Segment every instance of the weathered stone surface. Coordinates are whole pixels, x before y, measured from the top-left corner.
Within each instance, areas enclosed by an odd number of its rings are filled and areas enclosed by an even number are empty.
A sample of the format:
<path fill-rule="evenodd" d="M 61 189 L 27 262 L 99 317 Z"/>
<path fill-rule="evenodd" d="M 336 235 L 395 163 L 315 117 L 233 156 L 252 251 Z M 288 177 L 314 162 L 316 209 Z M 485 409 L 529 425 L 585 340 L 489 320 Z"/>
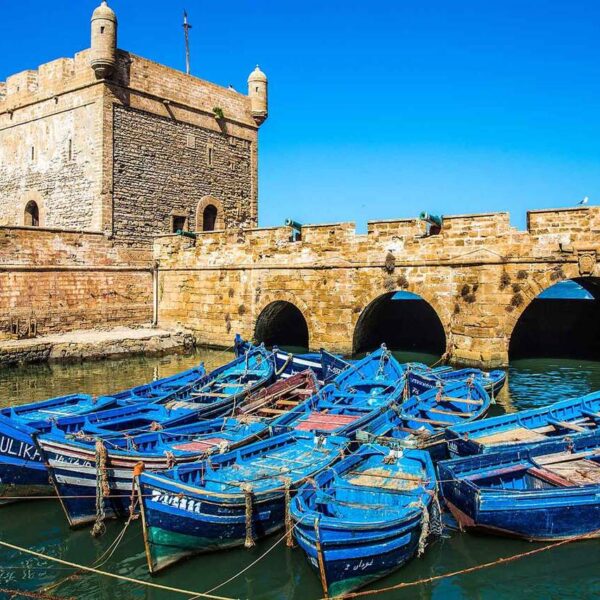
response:
<path fill-rule="evenodd" d="M 0 366 L 58 360 L 64 361 L 90 359 L 98 359 L 123 355 L 168 353 L 191 349 L 195 343 L 192 333 L 182 331 L 172 332 L 155 329 L 129 329 L 121 327 L 110 331 L 74 331 L 67 334 L 46 336 L 35 340 L 0 341 Z"/>
<path fill-rule="evenodd" d="M 292 241 L 292 230 L 286 227 L 248 230 L 240 236 L 237 232 L 202 233 L 195 242 L 166 235 L 155 240 L 154 255 L 160 266 L 159 290 L 161 326 L 186 326 L 195 331 L 198 342 L 229 346 L 233 331 L 252 338 L 257 318 L 269 304 L 282 299 L 299 307 L 308 325 L 310 345 L 345 352 L 352 351 L 353 334 L 360 315 L 373 300 L 390 291 L 404 289 L 420 295 L 436 310 L 446 334 L 448 352 L 455 361 L 488 366 L 507 364 L 509 339 L 520 315 L 539 292 L 560 280 L 600 274 L 595 262 L 587 260 L 582 268 L 577 251 L 563 252 L 562 247 L 584 248 L 587 253 L 600 252 L 600 207 L 529 212 L 530 231 L 519 231 L 510 226 L 508 213 L 446 217 L 441 234 L 422 238 L 423 225 L 415 220 L 370 222 L 367 235 L 356 235 L 351 223 L 302 227 L 302 241 Z"/>

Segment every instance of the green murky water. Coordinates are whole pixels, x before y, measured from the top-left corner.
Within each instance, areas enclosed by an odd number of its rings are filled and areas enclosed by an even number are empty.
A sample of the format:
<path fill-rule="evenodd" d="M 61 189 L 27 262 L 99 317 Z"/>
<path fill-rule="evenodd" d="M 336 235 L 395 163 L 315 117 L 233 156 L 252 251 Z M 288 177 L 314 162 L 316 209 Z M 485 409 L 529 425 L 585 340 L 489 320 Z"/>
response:
<path fill-rule="evenodd" d="M 594 540 L 567 545 L 519 561 L 403 590 L 370 596 L 385 599 L 461 599 L 492 600 L 517 598 L 540 599 L 600 598 L 600 542 Z M 211 368 L 228 360 L 228 354 L 204 350 L 192 355 L 155 358 L 140 358 L 66 365 L 30 366 L 0 370 L 0 406 L 27 402 L 79 391 L 98 394 L 113 392 L 185 369 L 203 360 Z M 102 554 L 122 530 L 122 524 L 110 523 L 106 535 L 100 540 L 92 539 L 88 530 L 70 531 L 57 500 L 40 500 L 0 508 L 0 539 L 81 564 L 90 565 Z M 65 581 L 72 569 L 0 548 L 0 600 L 13 597 L 7 590 L 37 591 L 56 585 L 46 593 L 51 597 L 102 600 L 193 598 L 193 593 L 183 594 L 154 590 L 92 574 L 80 574 Z M 241 549 L 199 557 L 176 566 L 153 578 L 147 574 L 140 523 L 132 523 L 115 551 L 100 568 L 112 573 L 196 592 L 204 592 L 218 585 L 250 564 L 270 548 L 279 537 L 263 540 L 251 551 Z M 576 396 L 600 388 L 600 362 L 547 359 L 527 359 L 513 362 L 509 372 L 509 384 L 502 392 L 492 414 L 540 406 L 562 398 Z M 320 583 L 299 549 L 290 550 L 279 544 L 255 566 L 233 581 L 215 591 L 216 595 L 233 598 L 313 600 L 321 597 Z M 448 537 L 432 545 L 422 559 L 416 559 L 392 576 L 375 584 L 371 589 L 443 574 L 530 550 L 537 545 L 515 540 L 451 533 Z M 397 356 L 402 360 L 421 360 L 432 364 L 438 357 L 412 354 Z"/>

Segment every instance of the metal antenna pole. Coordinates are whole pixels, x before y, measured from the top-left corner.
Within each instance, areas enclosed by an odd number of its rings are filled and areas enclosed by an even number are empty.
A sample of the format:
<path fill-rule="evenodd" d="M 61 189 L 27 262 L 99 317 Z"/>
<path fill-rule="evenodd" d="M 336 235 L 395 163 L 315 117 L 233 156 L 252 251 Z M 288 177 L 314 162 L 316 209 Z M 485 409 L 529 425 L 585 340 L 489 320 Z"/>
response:
<path fill-rule="evenodd" d="M 190 57 L 189 34 L 189 30 L 193 27 L 188 22 L 187 12 L 184 9 L 184 20 L 183 25 L 185 37 L 186 57 L 186 72 L 189 76 L 190 72 Z"/>

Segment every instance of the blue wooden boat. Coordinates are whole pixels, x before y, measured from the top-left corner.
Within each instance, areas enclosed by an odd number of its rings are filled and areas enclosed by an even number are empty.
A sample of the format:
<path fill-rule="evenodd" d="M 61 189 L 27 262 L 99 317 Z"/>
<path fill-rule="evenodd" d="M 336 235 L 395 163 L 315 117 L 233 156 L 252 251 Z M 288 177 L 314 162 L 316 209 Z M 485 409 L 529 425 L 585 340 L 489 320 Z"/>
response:
<path fill-rule="evenodd" d="M 273 363 L 263 346 L 254 348 L 244 356 L 231 362 L 200 378 L 192 378 L 192 382 L 158 398 L 147 398 L 145 404 L 140 401 L 131 402 L 132 396 L 116 401 L 109 397 L 99 399 L 96 405 L 115 405 L 119 408 L 89 414 L 88 418 L 83 420 L 79 417 L 44 417 L 36 420 L 32 417 L 40 412 L 31 410 L 26 421 L 22 417 L 21 406 L 12 419 L 0 415 L 0 497 L 0 503 L 10 502 L 17 498 L 48 494 L 50 490 L 45 466 L 40 453 L 34 442 L 34 436 L 50 432 L 53 426 L 56 430 L 71 433 L 79 430 L 92 434 L 124 433 L 151 427 L 153 422 L 163 427 L 168 419 L 171 426 L 187 423 L 190 419 L 216 417 L 234 409 L 246 396 L 271 381 L 274 373 Z M 117 415 L 123 415 L 121 421 L 112 423 L 110 432 L 96 432 L 92 425 L 101 419 L 108 420 L 117 419 Z M 154 404 L 156 409 L 153 417 L 148 417 Z"/>
<path fill-rule="evenodd" d="M 101 440 L 102 447 L 98 447 L 98 436 L 75 437 L 55 428 L 51 432 L 36 439 L 53 484 L 71 526 L 75 527 L 94 521 L 97 516 L 97 491 L 104 488 L 102 501 L 104 519 L 128 516 L 130 510 L 134 470 L 142 468 L 154 472 L 167 470 L 181 463 L 202 459 L 214 453 L 228 451 L 259 439 L 268 433 L 270 422 L 317 392 L 318 386 L 314 372 L 308 370 L 260 389 L 238 405 L 232 416 L 203 421 L 173 428 L 168 423 L 159 431 L 134 435 L 112 436 Z M 99 461 L 104 465 L 104 471 L 99 471 Z M 99 476 L 103 485 L 97 486 Z"/>
<path fill-rule="evenodd" d="M 500 369 L 496 369 L 491 371 L 483 371 L 479 369 L 471 368 L 465 368 L 461 369 L 453 369 L 435 374 L 445 381 L 465 381 L 469 379 L 481 385 L 492 398 L 495 398 L 502 389 L 506 380 L 506 371 Z"/>
<path fill-rule="evenodd" d="M 412 395 L 399 406 L 393 406 L 372 422 L 366 438 L 374 439 L 381 443 L 429 450 L 435 460 L 447 457 L 446 441 L 444 437 L 444 430 L 453 424 L 471 422 L 484 416 L 491 405 L 490 397 L 481 385 L 471 380 L 446 382 L 438 380 L 435 387 L 430 387 L 430 381 L 427 376 L 410 372 L 407 376 L 407 388 L 411 390 Z M 366 434 L 362 433 L 359 439 L 364 439 Z"/>
<path fill-rule="evenodd" d="M 160 475 L 141 475 L 142 500 L 149 567 L 153 572 L 194 553 L 241 545 L 249 529 L 240 510 L 245 501 L 250 502 L 239 490 L 261 483 L 266 474 L 259 471 L 262 464 L 269 465 L 266 473 L 272 472 L 271 462 L 277 465 L 278 488 L 267 487 L 265 499 L 259 497 L 251 528 L 259 538 L 283 526 L 285 487 L 285 477 L 289 483 L 288 496 L 297 489 L 297 484 L 307 477 L 315 474 L 337 457 L 330 454 L 332 444 L 338 450 L 349 442 L 340 432 L 350 435 L 360 426 L 366 426 L 381 411 L 402 394 L 404 370 L 384 347 L 352 366 L 314 396 L 274 421 L 271 425 L 275 437 L 247 446 L 228 456 L 227 469 L 218 471 L 216 482 L 225 488 L 211 489 L 211 502 L 198 502 L 198 498 L 207 497 L 202 473 L 208 468 L 207 463 L 195 468 L 193 476 L 180 477 L 181 472 L 187 473 L 188 466 L 181 466 Z M 176 518 L 167 513 L 173 485 L 189 494 L 186 510 L 193 514 L 185 516 L 176 512 Z M 235 489 L 231 500 L 222 491 L 232 484 Z M 251 464 L 253 456 L 259 472 L 255 473 Z M 327 458 L 322 461 L 319 457 L 324 450 Z M 266 451 L 267 455 L 264 464 L 262 456 Z M 234 501 L 234 509 L 228 505 Z"/>
<path fill-rule="evenodd" d="M 401 401 L 405 383 L 405 371 L 386 348 L 383 347 L 359 361 L 338 376 L 333 383 L 325 386 L 317 394 L 273 422 L 272 427 L 275 432 L 281 432 L 289 430 L 328 433 L 350 437 L 358 430 L 368 430 L 370 424 L 378 415 L 387 410 L 392 403 Z"/>
<path fill-rule="evenodd" d="M 439 371 L 436 369 L 424 369 L 414 366 L 414 363 L 410 363 L 410 371 L 423 377 L 428 379 L 429 383 L 424 380 L 420 383 L 418 388 L 410 390 L 411 394 L 418 393 L 428 385 L 430 388 L 434 387 L 440 382 L 448 383 L 451 382 L 466 382 L 470 381 L 481 385 L 492 398 L 495 398 L 504 385 L 506 378 L 506 373 L 502 370 L 496 370 L 487 372 L 472 368 L 458 369 L 447 369 Z"/>
<path fill-rule="evenodd" d="M 0 426 L 2 433 L 0 440 L 0 505 L 10 503 L 24 498 L 49 494 L 53 492 L 48 480 L 48 474 L 41 454 L 35 443 L 35 436 L 53 431 L 60 432 L 66 435 L 112 436 L 152 429 L 168 423 L 174 426 L 195 420 L 198 412 L 187 408 L 173 411 L 162 406 L 148 405 L 119 407 L 85 415 L 65 417 L 54 420 L 45 419 L 36 421 L 31 420 L 26 424 L 0 416 Z"/>
<path fill-rule="evenodd" d="M 109 395 L 111 399 L 118 401 L 121 404 L 153 401 L 189 385 L 197 381 L 206 375 L 206 371 L 203 364 L 179 373 L 166 377 L 158 379 L 150 383 L 138 386 Z"/>
<path fill-rule="evenodd" d="M 298 354 L 286 352 L 275 345 L 272 349 L 272 354 L 275 366 L 275 370 L 277 378 L 286 378 L 296 373 L 302 372 L 308 368 L 312 370 L 320 383 L 327 383 L 331 381 L 344 370 L 348 368 L 351 363 L 336 355 L 330 353 L 322 349 L 319 353 L 310 353 Z M 236 357 L 242 356 L 254 347 L 252 343 L 245 340 L 237 333 L 234 340 L 234 349 Z"/>
<path fill-rule="evenodd" d="M 512 536 L 530 540 L 558 540 L 588 534 L 598 535 L 600 531 L 600 432 L 596 431 L 574 440 L 560 440 L 531 445 L 526 448 L 508 450 L 453 459 L 439 463 L 439 477 L 446 504 L 462 528 L 491 534 Z"/>
<path fill-rule="evenodd" d="M 448 444 L 448 449 L 451 456 L 456 456 L 494 452 L 506 449 L 518 450 L 531 444 L 537 444 L 567 436 L 572 439 L 585 435 L 600 428 L 600 392 L 595 392 L 582 397 L 560 401 L 543 408 L 527 410 L 486 419 L 478 422 L 458 425 L 448 428 L 445 433 Z"/>
<path fill-rule="evenodd" d="M 179 466 L 162 474 L 143 473 L 139 478 L 140 499 L 147 559 L 150 572 L 154 573 L 180 560 L 195 554 L 243 545 L 250 546 L 257 540 L 282 528 L 286 519 L 290 493 L 308 478 L 312 477 L 341 457 L 349 442 L 344 438 L 333 436 L 317 437 L 311 433 L 295 431 L 272 437 L 203 461 Z"/>
<path fill-rule="evenodd" d="M 340 597 L 389 574 L 401 567 L 419 551 L 423 551 L 426 540 L 430 532 L 430 519 L 440 519 L 436 495 L 436 478 L 432 460 L 427 452 L 416 450 L 395 451 L 380 445 L 363 445 L 359 450 L 304 484 L 291 504 L 291 515 L 295 524 L 294 534 L 310 564 L 320 577 L 325 597 Z"/>

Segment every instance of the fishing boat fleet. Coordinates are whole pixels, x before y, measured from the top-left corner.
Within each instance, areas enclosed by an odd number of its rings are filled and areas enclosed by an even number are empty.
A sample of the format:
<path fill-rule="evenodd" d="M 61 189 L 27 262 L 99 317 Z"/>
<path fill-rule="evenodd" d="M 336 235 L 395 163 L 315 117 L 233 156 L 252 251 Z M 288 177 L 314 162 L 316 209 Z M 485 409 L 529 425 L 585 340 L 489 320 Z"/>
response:
<path fill-rule="evenodd" d="M 393 572 L 416 555 L 422 555 L 429 541 L 442 531 L 442 512 L 451 513 L 460 529 L 515 536 L 529 540 L 552 540 L 600 535 L 600 393 L 556 402 L 548 407 L 491 418 L 484 418 L 506 379 L 504 370 L 485 372 L 475 369 L 431 368 L 419 363 L 400 364 L 384 346 L 356 362 L 325 352 L 296 355 L 251 344 L 235 336 L 235 359 L 207 374 L 203 366 L 109 396 L 72 395 L 0 410 L 0 505 L 56 494 L 72 527 L 91 526 L 93 535 L 101 535 L 107 519 L 140 519 L 149 569 L 153 574 L 191 556 L 240 546 L 251 547 L 260 539 L 280 531 L 290 546 L 298 543 L 320 580 L 326 597 L 340 597 Z"/>

